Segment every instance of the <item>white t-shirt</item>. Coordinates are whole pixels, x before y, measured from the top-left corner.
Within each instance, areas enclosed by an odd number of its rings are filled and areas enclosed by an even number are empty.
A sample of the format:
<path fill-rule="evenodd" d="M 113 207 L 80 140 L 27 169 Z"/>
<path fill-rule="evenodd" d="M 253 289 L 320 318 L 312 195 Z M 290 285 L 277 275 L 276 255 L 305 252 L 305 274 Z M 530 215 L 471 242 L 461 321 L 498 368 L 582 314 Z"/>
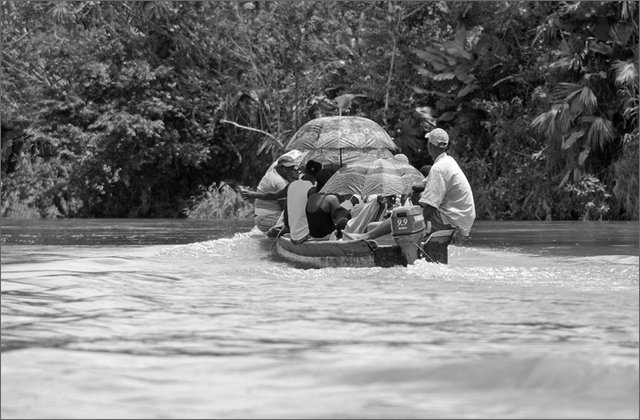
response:
<path fill-rule="evenodd" d="M 256 191 L 267 193 L 274 193 L 283 189 L 287 186 L 288 182 L 277 172 L 275 168 L 272 168 L 265 173 L 258 186 Z M 282 209 L 277 201 L 256 199 L 254 203 L 254 214 L 257 216 L 263 216 L 280 213 Z"/>
<path fill-rule="evenodd" d="M 287 214 L 291 238 L 295 241 L 299 241 L 306 237 L 309 233 L 308 223 L 306 215 L 306 205 L 308 197 L 307 196 L 308 192 L 314 185 L 310 180 L 300 179 L 290 183 L 287 192 Z"/>
<path fill-rule="evenodd" d="M 466 177 L 455 160 L 445 153 L 441 153 L 436 159 L 425 181 L 425 188 L 418 203 L 423 205 L 427 204 L 438 209 L 444 222 L 458 228 L 463 236 L 468 236 L 476 216 L 472 190 Z"/>

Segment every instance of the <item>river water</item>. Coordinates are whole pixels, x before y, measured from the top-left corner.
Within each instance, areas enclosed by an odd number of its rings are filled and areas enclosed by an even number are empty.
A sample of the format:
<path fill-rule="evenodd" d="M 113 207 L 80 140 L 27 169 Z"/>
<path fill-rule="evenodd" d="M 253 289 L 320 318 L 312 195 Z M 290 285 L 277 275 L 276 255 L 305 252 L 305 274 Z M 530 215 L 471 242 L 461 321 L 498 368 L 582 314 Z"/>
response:
<path fill-rule="evenodd" d="M 420 262 L 411 267 L 381 268 L 298 269 L 271 256 L 271 243 L 244 221 L 138 220 L 71 220 L 27 221 L 2 219 L 1 418 L 639 418 L 639 268 L 638 223 L 556 222 L 476 222 L 470 238 L 449 247 L 449 265 Z"/>

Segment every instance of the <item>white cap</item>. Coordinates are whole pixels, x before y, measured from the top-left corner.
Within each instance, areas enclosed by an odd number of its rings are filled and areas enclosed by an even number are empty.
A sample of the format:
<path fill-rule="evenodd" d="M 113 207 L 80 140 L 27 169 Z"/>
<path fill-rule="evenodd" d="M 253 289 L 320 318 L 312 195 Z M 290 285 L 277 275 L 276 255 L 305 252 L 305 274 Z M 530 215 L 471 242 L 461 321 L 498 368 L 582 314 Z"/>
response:
<path fill-rule="evenodd" d="M 429 140 L 427 141 L 437 147 L 444 148 L 448 146 L 449 140 L 448 133 L 447 135 L 446 131 L 440 128 L 436 128 L 425 135 L 425 137 Z"/>

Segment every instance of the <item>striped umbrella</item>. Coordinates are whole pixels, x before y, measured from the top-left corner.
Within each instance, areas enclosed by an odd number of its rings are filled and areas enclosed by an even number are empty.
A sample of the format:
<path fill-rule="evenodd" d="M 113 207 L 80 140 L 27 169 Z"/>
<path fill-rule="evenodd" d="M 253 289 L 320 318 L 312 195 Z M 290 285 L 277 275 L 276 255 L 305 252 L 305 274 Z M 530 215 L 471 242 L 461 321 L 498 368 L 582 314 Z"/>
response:
<path fill-rule="evenodd" d="M 364 197 L 372 194 L 393 195 L 398 195 L 405 194 L 411 191 L 411 187 L 414 183 L 423 181 L 424 177 L 421 172 L 403 159 L 395 158 L 379 159 L 373 161 L 366 175 L 361 195 Z"/>
<path fill-rule="evenodd" d="M 356 194 L 361 195 L 364 186 L 366 174 L 376 158 L 365 157 L 349 163 L 341 168 L 334 174 L 330 178 L 321 190 L 324 193 L 347 194 Z"/>
<path fill-rule="evenodd" d="M 366 158 L 355 161 L 339 169 L 327 182 L 320 192 L 343 194 L 357 194 L 363 197 L 373 194 L 392 195 L 400 195 L 409 191 L 414 183 L 423 181 L 424 177 L 421 172 L 410 164 L 404 155 L 397 155 L 392 157 L 376 159 Z"/>

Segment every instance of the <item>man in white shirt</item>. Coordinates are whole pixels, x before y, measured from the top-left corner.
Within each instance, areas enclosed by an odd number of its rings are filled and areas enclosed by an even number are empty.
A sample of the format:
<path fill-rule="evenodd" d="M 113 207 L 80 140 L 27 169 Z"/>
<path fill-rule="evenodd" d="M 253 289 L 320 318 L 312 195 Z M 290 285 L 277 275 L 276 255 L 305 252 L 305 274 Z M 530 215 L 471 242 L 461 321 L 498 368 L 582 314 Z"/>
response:
<path fill-rule="evenodd" d="M 433 231 L 438 230 L 457 228 L 463 236 L 468 236 L 476 216 L 473 194 L 469 182 L 454 158 L 446 153 L 449 143 L 449 136 L 443 129 L 437 128 L 426 134 L 428 151 L 434 162 L 425 181 L 425 187 L 418 201 L 423 208 L 424 221 L 431 221 Z"/>
<path fill-rule="evenodd" d="M 449 143 L 449 136 L 443 129 L 437 128 L 426 134 L 428 152 L 434 161 L 425 180 L 425 187 L 421 194 L 414 191 L 412 198 L 412 203 L 418 203 L 422 206 L 424 219 L 431 224 L 431 231 L 443 230 L 456 228 L 464 236 L 468 236 L 476 216 L 473 195 L 468 180 L 455 160 L 446 153 Z M 387 219 L 381 224 L 358 238 L 372 239 L 391 233 L 391 219 Z"/>

